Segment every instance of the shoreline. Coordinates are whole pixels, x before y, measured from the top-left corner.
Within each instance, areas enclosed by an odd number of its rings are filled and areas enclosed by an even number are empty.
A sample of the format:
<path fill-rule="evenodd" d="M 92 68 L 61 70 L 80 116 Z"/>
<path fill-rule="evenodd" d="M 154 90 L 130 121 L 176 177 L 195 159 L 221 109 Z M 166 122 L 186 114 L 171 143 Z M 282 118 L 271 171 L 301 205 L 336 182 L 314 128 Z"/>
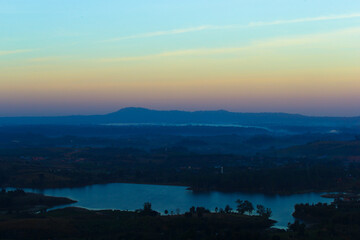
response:
<path fill-rule="evenodd" d="M 106 182 L 98 183 L 84 184 L 69 186 L 65 186 L 39 187 L 21 186 L 23 187 L 6 186 L 2 188 L 9 189 L 28 189 L 39 190 L 39 191 L 43 190 L 52 189 L 66 189 L 83 188 L 90 187 L 96 185 L 119 184 L 128 184 L 145 185 L 177 187 L 183 187 L 195 194 L 202 194 L 214 192 L 225 193 L 235 193 L 258 194 L 262 194 L 268 196 L 287 196 L 300 194 L 315 193 L 322 193 L 321 197 L 328 198 L 336 198 L 334 197 L 328 197 L 341 192 L 347 194 L 351 192 L 337 189 L 328 190 L 330 189 L 317 190 L 315 189 L 302 190 L 294 191 L 278 191 L 274 192 L 264 191 L 259 191 L 253 190 L 255 191 L 239 190 L 223 190 L 214 188 L 212 189 L 208 189 L 204 190 L 204 189 L 199 190 L 187 185 L 179 183 L 161 183 L 145 182 L 123 181 L 115 181 L 113 182 Z"/>

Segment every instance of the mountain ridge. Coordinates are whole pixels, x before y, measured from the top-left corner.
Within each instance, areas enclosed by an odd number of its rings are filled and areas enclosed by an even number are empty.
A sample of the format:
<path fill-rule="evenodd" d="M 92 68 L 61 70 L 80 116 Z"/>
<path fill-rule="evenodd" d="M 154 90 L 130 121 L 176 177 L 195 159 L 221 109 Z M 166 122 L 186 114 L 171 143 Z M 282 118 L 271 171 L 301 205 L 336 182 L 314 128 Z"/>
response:
<path fill-rule="evenodd" d="M 248 113 L 240 112 L 232 112 L 224 110 L 202 111 L 161 110 L 154 110 L 146 108 L 134 107 L 118 109 L 117 111 L 102 115 L 83 115 L 31 117 L 0 117 L 0 125 L 7 125 L 58 124 L 73 125 L 84 124 L 113 124 L 117 123 L 126 124 L 212 124 L 231 124 L 261 126 L 279 126 L 283 125 L 296 126 L 340 126 L 344 127 L 355 126 L 360 126 L 360 117 L 323 117 L 309 116 L 298 114 L 293 114 L 277 112 Z"/>

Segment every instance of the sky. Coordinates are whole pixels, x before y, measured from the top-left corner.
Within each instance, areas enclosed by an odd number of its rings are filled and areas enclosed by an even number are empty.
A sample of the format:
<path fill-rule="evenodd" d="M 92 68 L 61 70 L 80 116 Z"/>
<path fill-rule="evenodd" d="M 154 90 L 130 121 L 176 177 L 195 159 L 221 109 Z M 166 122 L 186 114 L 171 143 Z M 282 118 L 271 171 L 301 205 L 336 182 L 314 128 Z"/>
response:
<path fill-rule="evenodd" d="M 282 112 L 321 116 L 360 116 L 360 0 L 218 0 L 133 0 L 129 1 L 105 0 L 0 0 L 0 116 L 45 116 L 79 114 L 99 114 L 111 112 L 124 107 L 144 107 L 162 110 L 176 109 L 181 110 L 214 110 L 221 109 L 240 112 Z"/>

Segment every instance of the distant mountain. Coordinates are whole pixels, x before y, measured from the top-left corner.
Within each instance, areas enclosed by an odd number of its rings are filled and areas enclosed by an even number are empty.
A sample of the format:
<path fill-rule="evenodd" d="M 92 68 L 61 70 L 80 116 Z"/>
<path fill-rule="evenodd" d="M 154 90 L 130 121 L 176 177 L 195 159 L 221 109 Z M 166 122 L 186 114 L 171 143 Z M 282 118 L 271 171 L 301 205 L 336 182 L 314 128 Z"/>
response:
<path fill-rule="evenodd" d="M 0 125 L 34 125 L 44 124 L 71 125 L 115 124 L 202 124 L 242 125 L 249 126 L 300 126 L 347 127 L 360 126 L 360 117 L 313 117 L 296 114 L 276 113 L 245 113 L 231 112 L 223 110 L 215 111 L 196 111 L 192 112 L 184 111 L 165 111 L 153 110 L 142 108 L 123 108 L 116 112 L 103 115 L 92 115 L 86 116 L 82 115 L 54 117 L 4 117 L 0 118 Z"/>

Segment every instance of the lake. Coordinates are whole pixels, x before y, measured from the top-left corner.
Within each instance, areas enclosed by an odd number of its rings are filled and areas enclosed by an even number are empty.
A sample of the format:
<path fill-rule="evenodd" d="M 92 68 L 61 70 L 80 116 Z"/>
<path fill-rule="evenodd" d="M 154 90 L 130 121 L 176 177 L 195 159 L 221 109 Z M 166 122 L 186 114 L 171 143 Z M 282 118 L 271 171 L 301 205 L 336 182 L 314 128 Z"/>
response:
<path fill-rule="evenodd" d="M 219 192 L 197 193 L 187 190 L 188 187 L 174 186 L 136 184 L 112 183 L 75 188 L 51 189 L 40 190 L 32 189 L 24 189 L 27 191 L 45 194 L 50 196 L 67 197 L 78 201 L 77 203 L 70 205 L 85 208 L 93 210 L 108 209 L 127 210 L 131 211 L 142 208 L 145 202 L 151 202 L 153 209 L 163 214 L 165 210 L 172 211 L 175 213 L 188 211 L 191 206 L 202 206 L 214 211 L 215 207 L 224 208 L 228 203 L 234 210 L 236 207 L 236 199 L 247 200 L 253 203 L 254 207 L 259 204 L 272 209 L 273 213 L 271 218 L 279 222 L 274 227 L 282 228 L 286 228 L 288 223 L 294 221 L 292 214 L 294 210 L 294 205 L 298 203 L 330 203 L 333 199 L 322 198 L 320 193 L 295 194 L 286 196 L 243 193 L 225 193 Z"/>

